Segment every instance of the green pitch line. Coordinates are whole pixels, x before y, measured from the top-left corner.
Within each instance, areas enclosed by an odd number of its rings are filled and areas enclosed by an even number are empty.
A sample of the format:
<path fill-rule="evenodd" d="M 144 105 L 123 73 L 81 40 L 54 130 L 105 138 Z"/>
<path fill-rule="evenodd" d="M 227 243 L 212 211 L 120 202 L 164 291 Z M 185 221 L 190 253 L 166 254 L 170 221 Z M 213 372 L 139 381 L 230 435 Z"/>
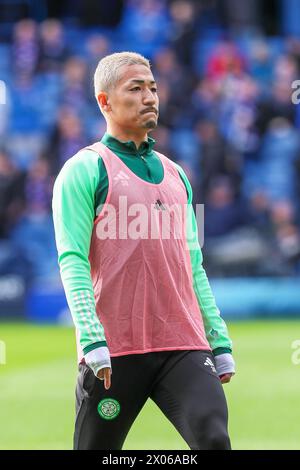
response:
<path fill-rule="evenodd" d="M 43 327 L 21 324 L 2 324 L 0 326 L 0 341 L 5 341 L 7 365 L 0 365 L 0 449 L 70 449 L 72 445 L 74 410 L 74 390 L 77 372 L 76 367 L 75 337 L 72 329 L 61 327 Z M 300 449 L 300 433 L 299 429 L 300 415 L 300 366 L 292 363 L 292 342 L 300 338 L 300 322 L 284 322 L 253 322 L 228 324 L 234 344 L 235 357 L 237 365 L 237 374 L 232 382 L 224 387 L 227 396 L 230 414 L 230 431 L 233 449 Z M 188 449 L 186 444 L 154 404 L 149 400 L 132 427 L 123 449 Z"/>

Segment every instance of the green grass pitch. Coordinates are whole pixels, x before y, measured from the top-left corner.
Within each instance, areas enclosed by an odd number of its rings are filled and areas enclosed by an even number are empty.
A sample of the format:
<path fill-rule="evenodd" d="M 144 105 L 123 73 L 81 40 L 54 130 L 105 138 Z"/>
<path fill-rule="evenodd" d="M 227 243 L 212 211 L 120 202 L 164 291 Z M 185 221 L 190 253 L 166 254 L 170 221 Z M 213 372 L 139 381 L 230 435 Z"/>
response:
<path fill-rule="evenodd" d="M 6 364 L 0 366 L 0 449 L 72 449 L 72 443 L 74 412 L 74 390 L 77 372 L 74 333 L 72 328 L 48 326 L 44 327 L 25 324 L 1 324 L 0 325 L 0 340 L 6 343 Z M 227 397 L 230 415 L 229 426 L 233 449 L 300 449 L 300 366 L 292 363 L 292 342 L 300 338 L 300 323 L 295 321 L 257 322 L 228 323 L 230 334 L 233 339 L 237 373 L 232 382 L 224 387 Z M 149 400 L 135 422 L 126 440 L 124 449 L 189 449 L 186 444 L 156 406 Z"/>

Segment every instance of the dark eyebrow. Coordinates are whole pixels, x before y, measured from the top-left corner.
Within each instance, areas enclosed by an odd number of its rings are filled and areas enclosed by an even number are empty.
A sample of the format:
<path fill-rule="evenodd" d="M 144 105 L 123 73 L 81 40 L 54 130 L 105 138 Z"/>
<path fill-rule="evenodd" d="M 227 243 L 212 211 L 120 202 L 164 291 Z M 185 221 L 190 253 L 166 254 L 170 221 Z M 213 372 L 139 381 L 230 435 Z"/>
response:
<path fill-rule="evenodd" d="M 130 82 L 131 83 L 135 83 L 144 84 L 145 82 L 145 80 L 132 79 Z M 156 84 L 155 80 L 151 81 L 148 83 L 152 84 Z"/>

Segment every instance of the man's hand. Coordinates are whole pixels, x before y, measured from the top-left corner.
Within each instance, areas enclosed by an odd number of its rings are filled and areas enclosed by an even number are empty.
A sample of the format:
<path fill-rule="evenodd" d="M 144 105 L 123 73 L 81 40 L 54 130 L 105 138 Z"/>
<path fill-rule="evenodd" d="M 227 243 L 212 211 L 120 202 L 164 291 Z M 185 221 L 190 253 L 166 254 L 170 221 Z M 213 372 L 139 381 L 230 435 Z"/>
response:
<path fill-rule="evenodd" d="M 226 374 L 219 376 L 220 379 L 222 384 L 227 383 L 229 383 L 231 379 L 234 374 L 232 373 L 230 374 Z"/>
<path fill-rule="evenodd" d="M 222 384 L 229 383 L 232 377 L 235 373 L 235 363 L 233 358 L 231 354 L 229 353 L 226 353 L 215 356 L 215 360 L 217 373 L 220 379 Z"/>
<path fill-rule="evenodd" d="M 96 377 L 101 380 L 104 380 L 104 386 L 107 391 L 111 385 L 111 376 L 112 372 L 111 367 L 111 363 L 109 351 L 107 347 L 103 346 L 95 349 L 85 354 L 84 358 L 86 363 L 93 371 Z"/>
<path fill-rule="evenodd" d="M 107 391 L 110 388 L 111 384 L 111 369 L 109 368 L 102 368 L 104 369 L 100 369 L 97 375 L 97 376 L 100 380 L 104 380 L 104 386 Z"/>

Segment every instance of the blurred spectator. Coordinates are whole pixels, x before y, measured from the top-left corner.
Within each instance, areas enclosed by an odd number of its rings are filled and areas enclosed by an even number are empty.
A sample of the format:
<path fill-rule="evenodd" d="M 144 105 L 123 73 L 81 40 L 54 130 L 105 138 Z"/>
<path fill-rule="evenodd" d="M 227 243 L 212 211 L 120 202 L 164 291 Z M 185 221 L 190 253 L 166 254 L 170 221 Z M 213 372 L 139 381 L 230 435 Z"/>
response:
<path fill-rule="evenodd" d="M 87 84 L 86 93 L 89 107 L 95 109 L 98 117 L 98 108 L 94 96 L 94 82 L 93 84 L 95 70 L 100 60 L 106 55 L 112 53 L 110 40 L 102 34 L 92 34 L 87 40 L 85 53 L 86 52 L 85 58 L 87 65 Z"/>
<path fill-rule="evenodd" d="M 55 240 L 54 230 L 52 221 L 52 217 L 50 213 L 40 214 L 35 213 L 22 217 L 12 232 L 11 237 L 15 247 L 22 253 L 34 279 L 42 278 L 44 280 L 57 277 L 57 266 Z"/>
<path fill-rule="evenodd" d="M 295 124 L 296 116 L 296 106 L 292 103 L 291 98 L 291 84 L 288 86 L 287 84 L 278 82 L 273 85 L 272 92 L 270 98 L 264 100 L 258 103 L 257 120 L 256 124 L 260 134 L 264 134 L 267 130 L 271 120 L 274 118 L 279 117 L 287 119 L 291 124 Z"/>
<path fill-rule="evenodd" d="M 284 266 L 287 262 L 292 272 L 293 270 L 293 265 L 300 260 L 300 234 L 299 227 L 296 226 L 295 219 L 295 211 L 291 201 L 282 200 L 273 205 L 271 209 L 271 219 L 278 253 L 277 258 Z"/>
<path fill-rule="evenodd" d="M 217 46 L 214 52 L 209 59 L 207 66 L 206 72 L 207 76 L 211 79 L 217 79 L 219 80 L 223 78 L 228 74 L 233 75 L 238 75 L 245 71 L 246 67 L 245 60 L 239 52 L 236 46 L 232 43 L 224 41 Z"/>
<path fill-rule="evenodd" d="M 286 55 L 280 57 L 275 61 L 274 72 L 274 83 L 279 82 L 283 84 L 290 85 L 294 80 L 298 78 L 298 72 L 297 63 L 293 57 Z"/>
<path fill-rule="evenodd" d="M 11 88 L 10 92 L 11 98 L 11 112 L 10 131 L 28 133 L 33 132 L 40 129 L 40 114 L 41 98 L 40 89 L 37 85 L 36 78 L 28 75 L 24 75 L 20 76 L 14 76 L 15 81 L 10 82 Z M 28 166 L 25 163 L 24 167 Z"/>
<path fill-rule="evenodd" d="M 155 78 L 158 84 L 163 83 L 162 97 L 162 101 L 164 101 L 164 90 L 167 94 L 168 101 L 166 105 L 169 109 L 167 118 L 173 126 L 184 125 L 186 116 L 189 112 L 187 105 L 187 98 L 190 94 L 194 83 L 194 77 L 192 73 L 187 76 L 184 66 L 178 62 L 174 50 L 169 47 L 167 48 L 163 48 L 158 50 L 153 59 L 153 66 Z"/>
<path fill-rule="evenodd" d="M 0 238 L 4 238 L 8 236 L 11 229 L 22 213 L 24 206 L 24 175 L 15 168 L 4 150 L 0 150 Z"/>
<path fill-rule="evenodd" d="M 58 72 L 61 70 L 62 66 L 68 55 L 68 49 L 65 42 L 63 28 L 61 22 L 55 19 L 47 19 L 40 26 L 40 39 L 39 62 L 38 66 L 40 72 Z"/>
<path fill-rule="evenodd" d="M 111 52 L 111 45 L 108 39 L 104 35 L 100 34 L 93 34 L 87 41 L 86 45 L 87 59 L 90 69 L 92 75 L 93 75 L 98 64 L 98 63 L 103 57 Z"/>
<path fill-rule="evenodd" d="M 259 130 L 261 134 L 265 133 L 271 120 L 277 117 L 283 117 L 290 121 L 291 124 L 295 124 L 296 116 L 296 107 L 292 102 L 291 98 L 292 90 L 291 85 L 294 80 L 298 78 L 298 70 L 296 61 L 288 56 L 281 56 L 275 63 L 273 75 L 273 82 L 270 96 L 266 97 L 258 103 L 257 124 Z"/>
<path fill-rule="evenodd" d="M 223 83 L 223 87 L 220 102 L 219 126 L 223 134 L 235 149 L 244 155 L 253 153 L 258 149 L 259 143 L 259 136 L 256 128 L 258 88 L 255 82 L 249 75 L 244 74 L 237 77 L 229 76 Z"/>
<path fill-rule="evenodd" d="M 199 156 L 199 147 L 196 136 L 192 130 L 187 128 L 182 128 L 178 127 L 172 131 L 172 138 L 171 143 L 172 155 L 173 159 L 177 161 L 185 170 L 190 180 L 192 186 L 194 190 L 194 202 L 197 203 L 197 186 L 200 185 L 199 176 L 198 160 Z"/>
<path fill-rule="evenodd" d="M 215 122 L 218 118 L 219 112 L 219 106 L 221 94 L 221 88 L 218 83 L 207 78 L 202 78 L 196 85 L 190 97 L 189 106 L 189 111 L 191 118 L 192 123 L 196 123 L 198 119 L 205 119 L 211 120 Z"/>
<path fill-rule="evenodd" d="M 262 94 L 266 94 L 271 83 L 272 77 L 272 61 L 271 52 L 268 43 L 262 39 L 258 40 L 254 40 L 251 45 L 249 60 L 250 58 L 250 73 L 253 79 L 256 80 L 257 84 L 261 87 L 260 91 Z"/>
<path fill-rule="evenodd" d="M 87 90 L 89 89 L 88 76 L 88 71 L 86 62 L 81 58 L 72 56 L 66 61 L 64 65 L 63 76 L 63 82 L 61 92 L 61 103 L 63 106 L 67 106 L 79 112 L 85 112 L 87 105 Z"/>
<path fill-rule="evenodd" d="M 13 72 L 18 81 L 22 81 L 24 79 L 30 79 L 36 71 L 38 62 L 39 52 L 39 46 L 36 23 L 30 19 L 25 19 L 15 24 L 12 48 L 12 64 Z"/>
<path fill-rule="evenodd" d="M 258 171 L 260 175 L 261 187 L 270 201 L 276 201 L 284 199 L 296 204 L 297 200 L 297 185 L 296 164 L 300 157 L 300 143 L 298 134 L 289 121 L 282 118 L 275 118 L 270 123 L 268 131 L 264 138 L 261 153 L 261 161 Z"/>
<path fill-rule="evenodd" d="M 82 124 L 78 116 L 68 108 L 62 108 L 60 111 L 57 124 L 49 140 L 49 145 L 46 151 L 46 157 L 49 162 L 52 174 L 57 174 L 67 159 L 74 155 L 79 150 L 86 145 Z"/>
<path fill-rule="evenodd" d="M 290 57 L 294 59 L 297 65 L 297 69 L 299 72 L 300 68 L 300 38 L 294 37 L 290 37 L 286 39 L 288 40 L 287 41 L 286 48 L 287 46 L 287 51 Z"/>
<path fill-rule="evenodd" d="M 123 31 L 124 39 L 134 46 L 134 49 L 151 57 L 156 48 L 166 43 L 170 22 L 165 0 L 128 0 L 126 3 L 123 17 L 121 23 L 121 31 Z"/>
<path fill-rule="evenodd" d="M 171 98 L 171 91 L 169 82 L 165 79 L 160 79 L 156 77 L 158 87 L 159 101 L 159 121 L 160 125 L 170 128 L 175 127 L 176 117 L 180 114 L 180 110 L 176 103 L 173 102 Z"/>
<path fill-rule="evenodd" d="M 51 211 L 51 206 L 53 179 L 50 174 L 49 166 L 47 161 L 43 159 L 39 159 L 32 166 L 25 180 L 25 205 L 23 215 L 18 223 L 14 228 L 12 232 L 12 239 L 16 248 L 22 252 L 26 261 L 29 265 L 34 278 L 45 278 L 57 275 L 56 250 L 54 239 L 54 232 Z"/>
<path fill-rule="evenodd" d="M 204 227 L 205 241 L 204 245 L 205 257 L 209 273 L 215 276 L 234 275 L 252 275 L 259 272 L 262 260 L 270 255 L 267 241 L 261 233 L 253 228 L 253 223 L 247 203 L 235 195 L 233 187 L 228 177 L 219 177 L 212 181 L 209 189 L 207 201 L 204 210 Z"/>
<path fill-rule="evenodd" d="M 40 158 L 33 164 L 28 173 L 25 182 L 25 204 L 26 212 L 33 214 L 42 214 L 49 213 L 51 209 L 52 194 L 53 186 L 53 178 L 50 174 L 50 167 L 49 163 L 46 159 Z"/>
<path fill-rule="evenodd" d="M 176 87 L 181 85 L 185 86 L 189 79 L 189 77 L 184 77 L 184 70 L 183 66 L 179 63 L 176 57 L 174 50 L 170 47 L 165 47 L 158 50 L 154 56 L 153 61 L 154 72 L 157 79 L 165 79 L 169 84 L 171 88 L 171 93 L 174 98 L 178 94 L 178 90 Z"/>
<path fill-rule="evenodd" d="M 247 222 L 249 223 L 247 211 L 240 200 L 235 194 L 232 183 L 228 177 L 223 176 L 221 177 L 217 177 L 211 181 L 205 205 L 205 237 L 209 238 L 218 236 L 225 235 L 242 226 Z"/>
<path fill-rule="evenodd" d="M 201 192 L 200 200 L 205 202 L 211 197 L 212 185 L 213 183 L 219 175 L 228 175 L 231 179 L 231 187 L 235 196 L 238 192 L 240 181 L 240 164 L 241 166 L 239 155 L 220 133 L 215 123 L 208 120 L 201 120 L 196 125 L 195 130 L 198 136 L 200 145 L 199 172 L 201 176 L 200 182 Z M 224 179 L 223 183 L 226 187 Z"/>
<path fill-rule="evenodd" d="M 198 9 L 195 2 L 188 0 L 177 0 L 172 2 L 170 8 L 170 14 L 172 21 L 170 29 L 170 38 L 178 59 L 184 66 L 192 67 L 194 53 L 193 46 L 197 36 L 197 24 L 198 14 L 197 16 Z"/>

